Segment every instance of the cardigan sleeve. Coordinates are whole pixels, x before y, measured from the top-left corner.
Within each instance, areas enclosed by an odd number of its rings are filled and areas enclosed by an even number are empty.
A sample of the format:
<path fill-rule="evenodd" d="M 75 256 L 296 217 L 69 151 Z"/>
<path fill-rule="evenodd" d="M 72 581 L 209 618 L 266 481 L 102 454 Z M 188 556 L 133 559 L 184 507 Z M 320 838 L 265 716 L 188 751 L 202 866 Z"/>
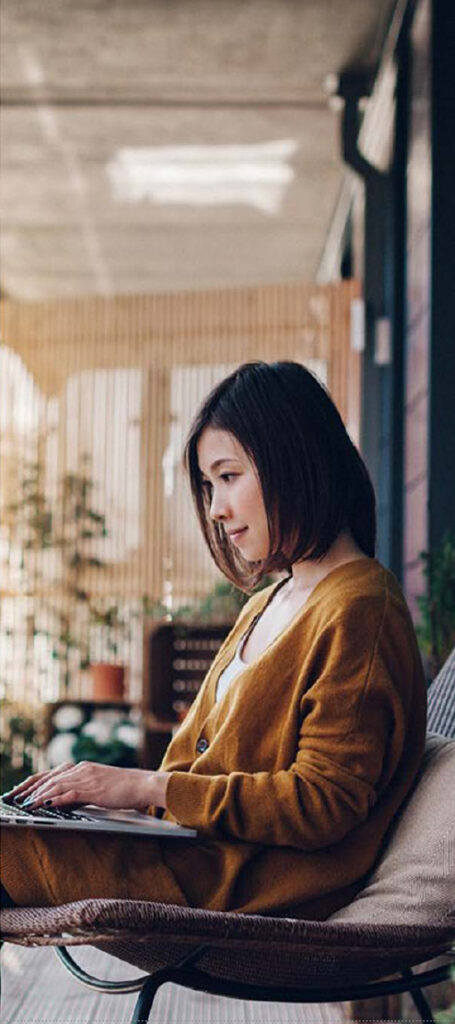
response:
<path fill-rule="evenodd" d="M 344 615 L 322 633 L 315 660 L 321 668 L 303 693 L 300 705 L 301 718 L 295 759 L 288 767 L 274 772 L 264 771 L 210 775 L 175 771 L 170 774 L 167 793 L 167 807 L 178 822 L 197 829 L 204 836 L 315 850 L 339 841 L 365 819 L 392 775 L 403 751 L 410 698 L 397 682 L 407 674 L 409 689 L 413 678 L 411 645 L 403 641 L 403 619 L 388 615 L 387 594 L 374 616 L 367 614 L 364 635 L 358 629 L 359 608 L 356 615 Z"/>

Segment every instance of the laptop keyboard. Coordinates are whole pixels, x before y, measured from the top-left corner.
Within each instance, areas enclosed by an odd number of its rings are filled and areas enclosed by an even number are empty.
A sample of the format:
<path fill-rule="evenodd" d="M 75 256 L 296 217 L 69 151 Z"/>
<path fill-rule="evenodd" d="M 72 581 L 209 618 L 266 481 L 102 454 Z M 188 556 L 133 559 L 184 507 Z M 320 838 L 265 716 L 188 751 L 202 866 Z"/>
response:
<path fill-rule="evenodd" d="M 77 812 L 67 811 L 57 809 L 39 808 L 24 808 L 18 804 L 13 803 L 11 804 L 2 799 L 0 800 L 0 811 L 2 815 L 6 815 L 13 817 L 35 817 L 65 820 L 89 821 L 93 820 L 88 817 Z"/>

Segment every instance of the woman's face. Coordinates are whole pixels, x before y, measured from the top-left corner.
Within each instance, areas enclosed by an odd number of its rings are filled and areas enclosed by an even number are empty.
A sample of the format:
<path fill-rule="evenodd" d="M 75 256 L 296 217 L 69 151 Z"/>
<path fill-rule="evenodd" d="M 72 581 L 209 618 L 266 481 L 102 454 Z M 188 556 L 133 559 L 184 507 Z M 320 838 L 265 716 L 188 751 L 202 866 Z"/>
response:
<path fill-rule="evenodd" d="M 211 500 L 210 513 L 212 519 L 221 523 L 232 544 L 236 547 L 247 561 L 258 561 L 268 556 L 270 542 L 267 518 L 260 483 L 255 466 L 243 448 L 234 436 L 228 432 L 206 426 L 199 439 L 197 447 L 199 468 L 204 482 L 203 487 L 208 491 Z"/>

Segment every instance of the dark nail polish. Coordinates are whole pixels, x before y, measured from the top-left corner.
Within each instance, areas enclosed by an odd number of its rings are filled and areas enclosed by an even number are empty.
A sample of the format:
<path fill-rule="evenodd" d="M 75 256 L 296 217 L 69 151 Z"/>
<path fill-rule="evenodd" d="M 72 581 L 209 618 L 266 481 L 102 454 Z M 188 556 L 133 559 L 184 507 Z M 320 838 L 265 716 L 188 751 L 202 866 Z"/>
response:
<path fill-rule="evenodd" d="M 43 805 L 46 807 L 51 806 L 53 801 L 51 800 L 53 799 L 49 799 L 45 800 Z"/>

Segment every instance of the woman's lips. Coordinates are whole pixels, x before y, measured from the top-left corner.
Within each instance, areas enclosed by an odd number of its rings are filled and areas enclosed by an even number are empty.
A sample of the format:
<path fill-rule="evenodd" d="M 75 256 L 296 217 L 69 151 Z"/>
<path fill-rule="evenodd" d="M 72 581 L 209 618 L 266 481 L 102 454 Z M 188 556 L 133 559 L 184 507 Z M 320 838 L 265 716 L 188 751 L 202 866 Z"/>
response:
<path fill-rule="evenodd" d="M 248 528 L 249 527 L 245 527 L 240 530 L 230 534 L 230 539 L 235 542 Z"/>

